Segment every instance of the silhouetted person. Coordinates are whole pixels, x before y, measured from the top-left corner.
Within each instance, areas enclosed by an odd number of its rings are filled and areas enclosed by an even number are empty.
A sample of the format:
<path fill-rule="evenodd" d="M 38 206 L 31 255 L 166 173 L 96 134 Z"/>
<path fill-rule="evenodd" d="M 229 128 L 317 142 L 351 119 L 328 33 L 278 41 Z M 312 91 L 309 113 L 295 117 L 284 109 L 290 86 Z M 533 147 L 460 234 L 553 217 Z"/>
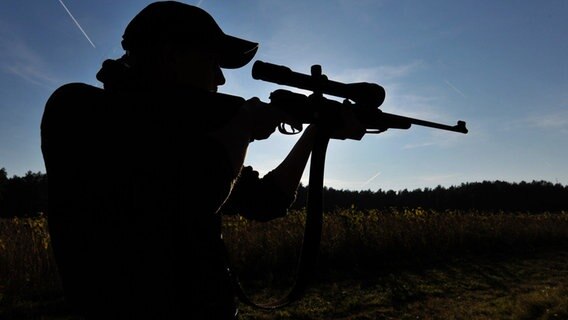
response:
<path fill-rule="evenodd" d="M 274 170 L 261 178 L 251 167 L 242 167 L 250 141 L 268 138 L 284 118 L 282 113 L 255 98 L 247 100 L 216 93 L 217 87 L 225 83 L 221 68 L 240 68 L 251 61 L 259 44 L 225 34 L 210 15 L 200 8 L 172 1 L 149 4 L 126 26 L 122 43 L 125 53 L 120 59 L 105 61 L 96 78 L 104 84 L 104 89 L 81 83 L 70 83 L 58 88 L 47 101 L 41 125 L 42 147 L 49 183 L 49 204 L 48 219 L 51 237 L 67 301 L 76 313 L 90 319 L 231 319 L 235 317 L 237 306 L 225 263 L 220 236 L 220 209 L 228 201 L 232 210 L 249 218 L 266 221 L 284 215 L 292 203 L 312 147 L 316 128 L 309 126 L 284 161 Z"/>

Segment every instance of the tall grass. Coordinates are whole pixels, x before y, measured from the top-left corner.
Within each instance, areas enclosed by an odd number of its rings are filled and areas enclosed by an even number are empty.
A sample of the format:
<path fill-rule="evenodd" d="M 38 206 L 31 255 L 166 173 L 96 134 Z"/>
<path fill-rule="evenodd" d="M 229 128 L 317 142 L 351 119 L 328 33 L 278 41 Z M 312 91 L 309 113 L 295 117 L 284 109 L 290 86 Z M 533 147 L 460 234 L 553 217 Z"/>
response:
<path fill-rule="evenodd" d="M 486 212 L 432 211 L 419 209 L 359 211 L 350 209 L 327 213 L 324 217 L 320 254 L 320 270 L 335 269 L 351 271 L 362 271 L 405 266 L 412 266 L 440 261 L 459 256 L 475 254 L 501 255 L 525 253 L 544 248 L 565 248 L 568 243 L 568 212 L 535 214 L 499 212 Z M 257 223 L 234 217 L 226 217 L 224 234 L 233 263 L 254 278 L 262 270 L 294 269 L 294 260 L 298 258 L 306 212 L 296 211 L 281 219 L 268 223 Z"/>
<path fill-rule="evenodd" d="M 339 270 L 341 274 L 402 266 L 410 266 L 438 261 L 466 254 L 497 254 L 520 253 L 544 248 L 565 247 L 568 243 L 568 212 L 535 214 L 499 212 L 464 212 L 450 211 L 440 212 L 418 209 L 375 211 L 361 211 L 346 209 L 325 214 L 320 254 L 320 270 L 332 272 Z M 0 219 L 0 307 L 12 304 L 14 297 L 57 295 L 60 291 L 57 267 L 53 259 L 45 217 L 31 218 Z M 286 217 L 267 223 L 259 223 L 246 220 L 237 216 L 225 217 L 223 223 L 223 232 L 232 262 L 243 276 L 250 279 L 273 276 L 278 272 L 293 274 L 303 235 L 305 211 L 293 211 Z"/>
<path fill-rule="evenodd" d="M 0 310 L 7 308 L 13 308 L 23 304 L 28 305 L 30 300 L 40 303 L 44 300 L 61 298 L 61 289 L 56 264 L 54 260 L 45 217 L 41 216 L 33 218 L 22 218 L 0 219 Z"/>

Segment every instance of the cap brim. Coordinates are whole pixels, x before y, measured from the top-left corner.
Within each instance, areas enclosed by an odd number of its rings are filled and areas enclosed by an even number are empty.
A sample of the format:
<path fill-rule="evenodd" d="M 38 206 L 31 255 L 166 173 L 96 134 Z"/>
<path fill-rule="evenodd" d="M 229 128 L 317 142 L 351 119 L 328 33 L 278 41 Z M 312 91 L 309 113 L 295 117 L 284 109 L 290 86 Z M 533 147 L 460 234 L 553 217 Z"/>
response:
<path fill-rule="evenodd" d="M 232 36 L 224 35 L 220 46 L 219 59 L 219 64 L 221 68 L 230 69 L 234 69 L 243 67 L 251 61 L 257 52 L 259 44 L 257 43 Z"/>

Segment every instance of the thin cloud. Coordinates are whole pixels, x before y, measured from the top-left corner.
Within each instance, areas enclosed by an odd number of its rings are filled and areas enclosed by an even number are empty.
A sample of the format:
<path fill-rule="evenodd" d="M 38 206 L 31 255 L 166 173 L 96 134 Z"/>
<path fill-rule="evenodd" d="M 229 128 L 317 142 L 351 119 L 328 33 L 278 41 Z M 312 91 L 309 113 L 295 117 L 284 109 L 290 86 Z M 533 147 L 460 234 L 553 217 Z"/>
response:
<path fill-rule="evenodd" d="M 40 56 L 33 51 L 24 41 L 17 36 L 17 33 L 13 32 L 4 24 L 0 30 L 0 70 L 7 73 L 14 75 L 36 85 L 47 88 L 51 88 L 58 83 L 58 80 L 51 76 L 45 69 L 43 61 Z"/>
<path fill-rule="evenodd" d="M 402 79 L 423 67 L 424 63 L 418 59 L 405 64 L 400 65 L 382 66 L 369 68 L 349 69 L 339 74 L 334 75 L 333 78 L 340 82 L 350 83 L 353 82 L 369 82 L 376 83 L 384 87 L 386 91 L 386 98 L 383 104 L 380 108 L 385 112 L 392 113 L 414 118 L 418 118 L 433 121 L 445 118 L 443 117 L 438 109 L 438 104 L 439 98 L 434 96 L 427 96 L 416 94 L 403 83 Z"/>
<path fill-rule="evenodd" d="M 429 142 L 425 142 L 412 144 L 408 144 L 404 146 L 403 145 L 403 149 L 412 149 L 430 147 L 436 145 L 436 142 L 431 141 Z"/>
<path fill-rule="evenodd" d="M 568 133 L 568 110 L 560 110 L 557 108 L 553 108 L 550 110 L 543 110 L 542 113 L 534 114 L 509 120 L 503 124 L 503 128 L 508 131 L 515 131 L 521 129 L 535 129 L 565 133 Z M 566 105 L 562 104 L 559 108 L 566 109 Z"/>
<path fill-rule="evenodd" d="M 401 78 L 413 72 L 424 64 L 420 61 L 413 61 L 404 65 L 388 66 L 383 66 L 364 68 L 349 69 L 339 74 L 335 74 L 334 79 L 343 82 L 375 82 L 380 81 L 382 82 Z"/>
<path fill-rule="evenodd" d="M 79 29 L 83 34 L 88 41 L 93 47 L 94 48 L 96 48 L 95 44 L 93 43 L 87 34 L 76 19 L 75 18 L 63 2 L 62 0 L 59 0 L 59 2 L 63 7 L 74 22 Z"/>
<path fill-rule="evenodd" d="M 568 111 L 560 111 L 546 114 L 541 114 L 526 118 L 523 122 L 530 127 L 540 128 L 543 129 L 560 130 L 563 132 L 568 132 Z"/>
<path fill-rule="evenodd" d="M 452 181 L 456 178 L 460 176 L 459 174 L 455 173 L 450 173 L 446 174 L 428 175 L 419 176 L 418 175 L 417 180 L 423 181 L 423 182 L 431 184 L 440 184 L 440 185 L 448 183 Z"/>
<path fill-rule="evenodd" d="M 397 87 L 399 86 L 392 86 L 388 92 L 387 90 L 387 96 L 389 100 L 385 100 L 385 105 L 380 108 L 386 112 L 398 114 L 409 117 L 433 121 L 440 118 L 440 113 L 437 107 L 439 99 L 433 96 L 427 96 L 411 93 L 411 90 Z"/>
<path fill-rule="evenodd" d="M 31 83 L 47 88 L 53 88 L 49 83 L 55 83 L 56 81 L 37 69 L 33 66 L 20 63 L 15 65 L 5 66 L 4 70 L 6 70 L 10 73 L 15 75 Z"/>
<path fill-rule="evenodd" d="M 445 131 L 435 129 L 427 128 L 428 132 L 428 136 L 424 136 L 423 141 L 415 143 L 406 144 L 401 148 L 406 149 L 429 148 L 433 147 L 444 148 L 450 148 L 454 147 L 459 146 L 463 143 L 463 138 L 461 133 L 456 133 Z"/>
<path fill-rule="evenodd" d="M 395 79 L 403 77 L 415 71 L 423 65 L 422 61 L 414 61 L 405 65 L 395 66 L 385 66 L 379 67 L 377 71 L 379 75 L 383 77 L 383 79 Z"/>

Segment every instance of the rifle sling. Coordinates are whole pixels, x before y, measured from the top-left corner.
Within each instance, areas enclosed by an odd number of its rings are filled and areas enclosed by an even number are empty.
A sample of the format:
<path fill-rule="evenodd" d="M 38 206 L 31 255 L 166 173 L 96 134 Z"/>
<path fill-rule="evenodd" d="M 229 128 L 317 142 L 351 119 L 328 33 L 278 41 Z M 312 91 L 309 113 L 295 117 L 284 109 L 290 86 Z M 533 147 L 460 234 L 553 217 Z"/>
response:
<path fill-rule="evenodd" d="M 270 310 L 286 306 L 297 300 L 304 294 L 309 282 L 314 275 L 318 256 L 322 230 L 323 214 L 323 190 L 325 158 L 329 137 L 324 134 L 318 134 L 311 154 L 307 206 L 307 211 L 304 235 L 300 256 L 298 262 L 295 281 L 290 290 L 285 296 L 275 301 L 263 303 L 255 302 L 246 294 L 239 281 L 238 276 L 231 271 L 230 264 L 228 264 L 234 288 L 239 299 L 244 303 L 250 306 L 261 309 Z"/>

